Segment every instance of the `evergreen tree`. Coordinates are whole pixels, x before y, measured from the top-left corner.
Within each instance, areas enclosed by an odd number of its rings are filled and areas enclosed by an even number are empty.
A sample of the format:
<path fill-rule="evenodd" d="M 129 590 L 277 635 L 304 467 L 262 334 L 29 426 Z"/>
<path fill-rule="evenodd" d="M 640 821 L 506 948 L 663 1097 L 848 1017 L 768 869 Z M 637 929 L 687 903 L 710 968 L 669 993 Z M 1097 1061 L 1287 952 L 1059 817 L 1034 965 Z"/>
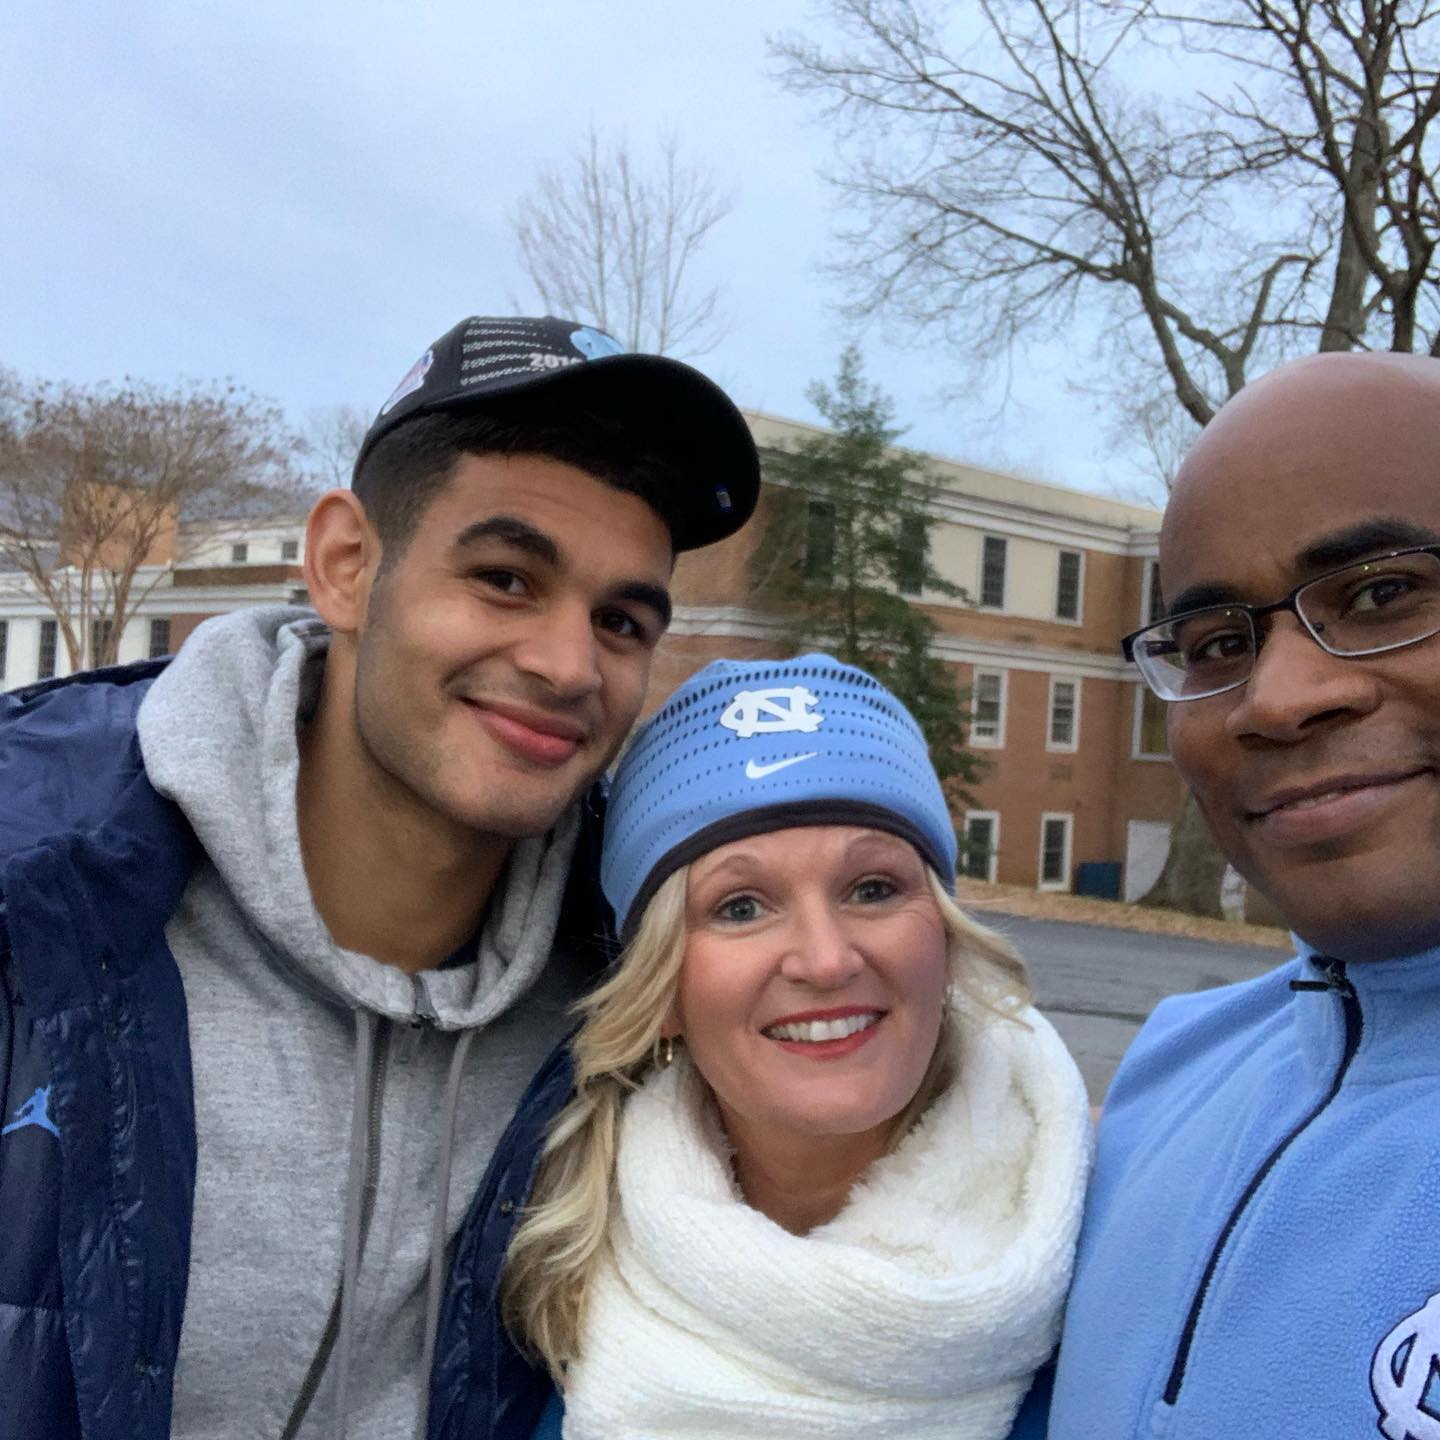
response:
<path fill-rule="evenodd" d="M 947 667 L 930 652 L 936 623 L 906 596 L 964 597 L 964 591 L 941 576 L 929 561 L 929 534 L 934 523 L 928 503 L 939 487 L 913 455 L 892 448 L 902 432 L 894 423 L 894 404 L 879 388 L 864 381 L 859 351 L 851 345 L 842 355 L 833 389 L 817 382 L 806 392 L 829 426 L 829 432 L 768 457 L 767 472 L 781 483 L 770 491 L 771 517 L 765 541 L 752 560 L 751 579 L 757 594 L 773 603 L 786 620 L 785 641 L 797 651 L 819 648 L 872 673 L 906 703 L 926 735 L 933 763 L 953 804 L 969 801 L 964 786 L 977 781 L 986 762 L 965 747 L 968 708 Z"/>

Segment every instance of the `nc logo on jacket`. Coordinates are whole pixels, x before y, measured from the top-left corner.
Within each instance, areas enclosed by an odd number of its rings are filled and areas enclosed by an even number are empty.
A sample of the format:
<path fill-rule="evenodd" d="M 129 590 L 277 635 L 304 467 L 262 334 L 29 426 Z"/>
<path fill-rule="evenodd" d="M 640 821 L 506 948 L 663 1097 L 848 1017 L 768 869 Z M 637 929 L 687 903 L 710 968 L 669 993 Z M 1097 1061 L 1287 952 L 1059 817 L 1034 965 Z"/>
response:
<path fill-rule="evenodd" d="M 750 738 L 755 735 L 792 732 L 811 733 L 818 729 L 825 717 L 812 709 L 819 701 L 803 685 L 752 691 L 746 690 L 736 694 L 718 722 L 742 738 Z"/>
<path fill-rule="evenodd" d="M 1432 1394 L 1432 1379 L 1440 1365 L 1440 1293 L 1436 1293 L 1419 1310 L 1403 1318 L 1378 1345 L 1372 1361 L 1371 1389 L 1381 1415 L 1378 1428 L 1388 1440 L 1440 1440 L 1440 1384 L 1436 1384 Z"/>
<path fill-rule="evenodd" d="M 59 1130 L 48 1114 L 49 1086 L 36 1088 L 32 1096 L 16 1110 L 14 1121 L 0 1129 L 0 1137 L 30 1126 L 42 1128 L 58 1138 Z"/>

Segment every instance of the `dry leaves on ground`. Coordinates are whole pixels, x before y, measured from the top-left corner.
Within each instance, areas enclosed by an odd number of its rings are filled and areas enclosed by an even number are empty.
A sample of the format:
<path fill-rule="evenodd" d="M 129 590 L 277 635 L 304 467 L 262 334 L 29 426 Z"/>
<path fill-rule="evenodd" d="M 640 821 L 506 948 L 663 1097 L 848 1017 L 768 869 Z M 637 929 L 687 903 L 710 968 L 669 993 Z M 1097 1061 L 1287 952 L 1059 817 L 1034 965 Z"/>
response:
<path fill-rule="evenodd" d="M 1240 945 L 1254 945 L 1286 950 L 1292 948 L 1288 935 L 1283 929 L 1196 917 L 1172 911 L 1147 908 L 1121 902 L 1040 891 L 1017 885 L 990 884 L 961 877 L 957 881 L 957 897 L 982 921 L 987 910 L 1029 918 L 1086 924 Z"/>

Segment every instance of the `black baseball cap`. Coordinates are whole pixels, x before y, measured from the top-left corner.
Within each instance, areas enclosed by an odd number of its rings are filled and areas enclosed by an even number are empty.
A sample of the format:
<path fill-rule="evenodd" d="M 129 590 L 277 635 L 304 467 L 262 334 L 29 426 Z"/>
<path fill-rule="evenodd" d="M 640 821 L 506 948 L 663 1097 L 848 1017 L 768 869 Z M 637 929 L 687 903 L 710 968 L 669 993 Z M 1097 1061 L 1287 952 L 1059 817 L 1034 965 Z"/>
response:
<path fill-rule="evenodd" d="M 610 335 L 589 326 L 549 316 L 541 318 L 469 317 L 444 334 L 414 364 L 381 409 L 364 437 L 355 465 L 356 474 L 377 440 L 419 414 L 489 406 L 500 397 L 544 389 L 562 420 L 566 405 L 584 406 L 634 426 L 645 447 L 670 456 L 685 479 L 672 494 L 645 496 L 667 522 L 677 551 L 696 548 L 727 537 L 739 529 L 754 511 L 759 485 L 759 457 L 749 428 L 736 406 L 718 386 L 692 367 L 664 356 L 626 352 Z"/>

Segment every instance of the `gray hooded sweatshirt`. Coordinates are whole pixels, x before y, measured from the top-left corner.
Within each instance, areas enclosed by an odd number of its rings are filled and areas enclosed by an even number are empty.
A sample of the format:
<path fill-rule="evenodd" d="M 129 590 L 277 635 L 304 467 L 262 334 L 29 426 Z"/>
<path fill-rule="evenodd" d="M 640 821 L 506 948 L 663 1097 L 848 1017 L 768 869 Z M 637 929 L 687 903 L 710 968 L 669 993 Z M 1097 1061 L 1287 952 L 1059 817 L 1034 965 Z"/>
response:
<path fill-rule="evenodd" d="M 542 1060 L 568 1027 L 568 1006 L 580 991 L 581 959 L 550 953 L 579 820 L 577 806 L 547 836 L 517 844 L 496 890 L 473 958 L 413 976 L 337 945 L 313 904 L 302 863 L 296 814 L 297 732 L 315 706 L 329 633 L 310 611 L 269 607 L 207 621 L 155 683 L 138 713 L 140 743 L 151 782 L 182 809 L 207 852 L 165 933 L 184 979 L 193 1054 L 198 1160 L 189 1290 L 176 1371 L 173 1434 L 180 1440 L 256 1435 L 396 1440 L 423 1433 L 423 1418 L 446 1253 L 517 1101 Z"/>

